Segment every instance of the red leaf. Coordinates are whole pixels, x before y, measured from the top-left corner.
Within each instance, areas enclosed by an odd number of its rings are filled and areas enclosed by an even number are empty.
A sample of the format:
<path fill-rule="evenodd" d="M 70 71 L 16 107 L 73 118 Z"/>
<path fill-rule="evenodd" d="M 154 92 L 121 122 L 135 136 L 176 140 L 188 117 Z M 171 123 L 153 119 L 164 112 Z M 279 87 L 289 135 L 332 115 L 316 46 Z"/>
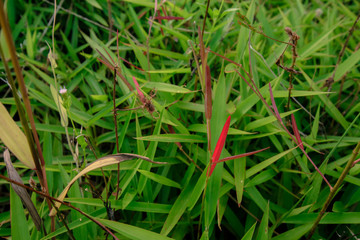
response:
<path fill-rule="evenodd" d="M 141 92 L 140 87 L 135 77 L 134 76 L 132 77 L 135 84 L 136 89 L 139 95 L 139 97 L 141 101 L 141 102 L 145 104 L 145 97 L 143 93 Z"/>
<path fill-rule="evenodd" d="M 232 156 L 225 158 L 222 159 L 216 162 L 216 163 L 221 162 L 222 162 L 226 161 L 240 158 L 250 156 L 255 154 L 266 150 L 270 148 L 271 147 L 268 147 L 260 150 L 258 150 L 251 152 L 245 153 L 233 156 Z"/>
<path fill-rule="evenodd" d="M 304 150 L 304 148 L 302 140 L 301 140 L 299 132 L 297 126 L 294 115 L 292 113 L 291 115 L 292 125 L 295 137 L 296 137 L 297 143 L 302 150 Z"/>
<path fill-rule="evenodd" d="M 231 118 L 231 116 L 229 116 L 226 122 L 223 127 L 222 131 L 218 140 L 213 154 L 212 157 L 210 170 L 208 170 L 207 176 L 209 176 L 210 177 L 215 168 L 217 161 L 218 161 L 225 143 L 225 142 L 230 124 Z"/>

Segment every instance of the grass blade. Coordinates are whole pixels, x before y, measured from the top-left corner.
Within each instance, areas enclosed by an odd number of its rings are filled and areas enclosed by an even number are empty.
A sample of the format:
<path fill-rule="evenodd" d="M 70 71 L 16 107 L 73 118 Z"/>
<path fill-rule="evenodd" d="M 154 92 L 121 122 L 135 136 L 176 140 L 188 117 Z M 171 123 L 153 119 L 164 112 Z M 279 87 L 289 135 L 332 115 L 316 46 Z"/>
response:
<path fill-rule="evenodd" d="M 25 212 L 23 208 L 22 203 L 20 199 L 13 189 L 14 188 L 10 188 L 10 203 L 11 225 L 11 235 L 13 239 L 18 239 L 31 240 L 30 235 L 28 229 L 28 225 L 26 219 Z"/>
<path fill-rule="evenodd" d="M 114 221 L 107 220 L 98 218 L 97 220 L 106 226 L 121 234 L 123 236 L 130 239 L 139 240 L 145 240 L 143 239 L 152 240 L 168 240 L 172 239 L 154 232 L 147 230 L 134 226 Z"/>

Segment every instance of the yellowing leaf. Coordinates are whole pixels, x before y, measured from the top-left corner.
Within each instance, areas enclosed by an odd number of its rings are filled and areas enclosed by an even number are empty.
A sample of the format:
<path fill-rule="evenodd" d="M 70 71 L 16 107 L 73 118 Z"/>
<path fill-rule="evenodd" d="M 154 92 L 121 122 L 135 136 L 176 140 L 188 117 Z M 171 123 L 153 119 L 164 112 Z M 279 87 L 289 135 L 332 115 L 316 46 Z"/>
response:
<path fill-rule="evenodd" d="M 50 45 L 46 42 L 49 48 L 48 58 L 50 62 L 52 69 L 58 68 L 57 67 L 56 61 L 52 52 L 51 49 Z"/>
<path fill-rule="evenodd" d="M 35 166 L 29 145 L 25 135 L 16 124 L 2 103 L 0 101 L 0 138 L 2 141 L 17 158 L 25 165 L 32 169 L 35 169 Z"/>

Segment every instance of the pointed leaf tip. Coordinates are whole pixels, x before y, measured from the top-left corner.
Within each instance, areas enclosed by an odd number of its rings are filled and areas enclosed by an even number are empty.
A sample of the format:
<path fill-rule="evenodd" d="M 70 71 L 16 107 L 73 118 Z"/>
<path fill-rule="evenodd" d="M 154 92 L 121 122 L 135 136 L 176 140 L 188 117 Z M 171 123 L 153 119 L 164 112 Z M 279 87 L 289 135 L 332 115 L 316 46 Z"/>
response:
<path fill-rule="evenodd" d="M 241 158 L 253 155 L 260 152 L 264 151 L 270 148 L 271 147 L 266 147 L 268 148 L 265 148 L 258 150 L 250 152 L 237 155 L 228 157 L 222 159 L 217 161 L 216 163 L 221 162 L 222 162 L 235 159 Z"/>
<path fill-rule="evenodd" d="M 222 131 L 218 140 L 212 157 L 210 171 L 208 171 L 208 176 L 210 177 L 215 168 L 216 165 L 218 161 L 225 143 L 225 139 L 226 140 L 229 128 L 231 119 L 231 115 L 230 115 L 227 120 L 223 127 Z"/>

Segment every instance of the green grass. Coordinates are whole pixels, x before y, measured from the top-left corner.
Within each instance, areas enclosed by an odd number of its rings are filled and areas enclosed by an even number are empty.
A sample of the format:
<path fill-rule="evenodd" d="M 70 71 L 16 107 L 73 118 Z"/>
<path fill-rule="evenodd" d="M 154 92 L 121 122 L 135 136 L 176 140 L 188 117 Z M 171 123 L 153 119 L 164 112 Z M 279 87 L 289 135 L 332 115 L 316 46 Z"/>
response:
<path fill-rule="evenodd" d="M 53 2 L 6 1 L 7 23 L 1 22 L 2 29 L 9 23 L 18 58 L 20 69 L 11 60 L 12 52 L 3 29 L 0 35 L 2 58 L 0 64 L 0 103 L 5 106 L 0 114 L 0 141 L 1 153 L 9 147 L 13 164 L 25 184 L 42 221 L 42 228 L 37 230 L 32 218 L 9 182 L 7 169 L 4 162 L 0 161 L 0 223 L 0 237 L 36 239 L 100 239 L 116 237 L 123 239 L 349 239 L 360 235 L 360 164 L 351 165 L 357 159 L 360 145 L 359 116 L 359 23 L 355 24 L 360 4 L 356 2 L 318 1 L 211 1 L 207 9 L 208 1 L 158 1 L 156 13 L 154 1 L 110 1 L 88 0 L 84 1 L 60 1 L 55 23 L 49 22 L 54 14 Z M 78 178 L 67 193 L 59 209 L 60 214 L 50 217 L 50 207 L 74 177 Z M 28 116 L 27 100 L 20 94 L 19 74 L 23 74 L 33 118 Z M 224 158 L 268 148 L 263 152 L 237 159 L 215 162 Z M 36 128 L 42 154 L 31 134 L 31 120 Z M 289 41 L 286 26 L 299 36 L 296 43 Z M 118 153 L 136 154 L 144 157 L 130 160 L 125 155 L 107 156 Z M 22 98 L 15 98 L 11 88 L 11 75 L 15 80 L 15 92 Z M 230 115 L 231 119 L 228 133 L 222 128 Z M 330 187 L 314 167 L 311 160 L 328 180 Z M 150 19 L 167 14 L 165 18 L 152 23 Z M 41 171 L 46 172 L 47 186 L 42 181 Z M 223 140 L 224 147 L 220 153 L 216 146 Z M 59 94 L 61 88 L 67 88 L 66 94 Z M 327 86 L 330 76 L 335 81 Z M 139 84 L 138 91 L 133 76 Z"/>

